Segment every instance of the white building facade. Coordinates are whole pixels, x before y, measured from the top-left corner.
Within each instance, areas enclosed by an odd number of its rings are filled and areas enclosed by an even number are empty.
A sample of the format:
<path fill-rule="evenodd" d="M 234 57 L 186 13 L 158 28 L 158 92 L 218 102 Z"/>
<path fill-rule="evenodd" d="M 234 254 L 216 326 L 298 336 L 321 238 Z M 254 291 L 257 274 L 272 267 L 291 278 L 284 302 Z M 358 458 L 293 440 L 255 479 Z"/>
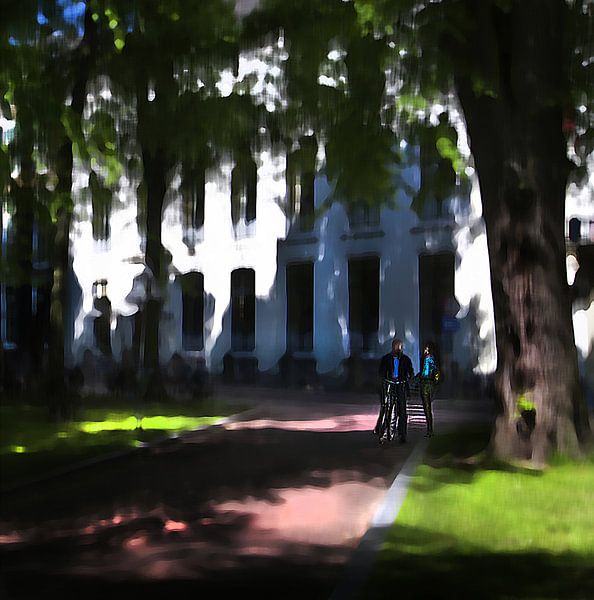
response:
<path fill-rule="evenodd" d="M 176 354 L 189 362 L 200 361 L 208 372 L 219 374 L 228 368 L 240 372 L 251 368 L 254 379 L 261 375 L 281 376 L 291 362 L 299 363 L 308 384 L 318 377 L 344 379 L 348 360 L 375 361 L 390 348 L 392 338 L 401 337 L 416 366 L 424 338 L 436 343 L 450 369 L 486 374 L 494 369 L 495 359 L 486 244 L 476 198 L 456 198 L 440 213 L 421 218 L 410 210 L 411 198 L 398 191 L 396 208 L 357 207 L 352 211 L 339 202 L 318 214 L 333 189 L 323 175 L 323 147 L 318 147 L 318 172 L 286 179 L 287 158 L 262 151 L 255 158 L 257 177 L 255 218 L 248 221 L 244 213 L 234 223 L 231 196 L 231 165 L 206 174 L 200 223 L 188 223 L 184 217 L 178 178 L 174 176 L 163 218 L 163 245 L 170 255 L 168 284 L 162 292 L 163 312 L 160 327 L 160 356 L 164 365 Z M 75 284 L 70 361 L 79 362 L 85 350 L 101 352 L 95 323 L 101 314 L 98 299 L 109 298 L 109 344 L 102 344 L 117 362 L 127 349 L 141 356 L 142 320 L 138 318 L 147 293 L 142 256 L 142 238 L 137 229 L 135 199 L 125 180 L 109 217 L 109 237 L 99 241 L 93 236 L 91 202 L 80 201 L 71 238 Z M 413 162 L 402 174 L 410 186 L 418 186 L 420 172 Z M 195 279 L 193 292 L 182 283 Z"/>
<path fill-rule="evenodd" d="M 459 387 L 485 380 L 495 369 L 497 363 L 486 235 L 476 174 L 468 167 L 471 189 L 440 203 L 428 203 L 421 215 L 411 209 L 412 195 L 419 189 L 421 176 L 417 149 L 397 140 L 404 162 L 399 167 L 399 180 L 405 183 L 383 207 L 348 206 L 333 196 L 333 183 L 325 177 L 324 143 L 305 134 L 297 145 L 282 152 L 266 142 L 267 131 L 261 129 L 262 141 L 240 169 L 251 180 L 235 179 L 240 167 L 231 159 L 206 172 L 189 194 L 182 193 L 182 168 L 172 174 L 162 219 L 162 243 L 166 253 L 166 283 L 154 282 L 144 262 L 144 237 L 139 226 L 138 175 L 122 175 L 106 214 L 93 214 L 89 176 L 79 164 L 73 187 L 75 211 L 71 235 L 72 273 L 71 318 L 66 325 L 66 361 L 71 368 L 93 358 L 128 364 L 142 374 L 145 330 L 143 306 L 149 296 L 159 295 L 162 307 L 159 339 L 160 361 L 165 368 L 176 362 L 231 381 L 271 382 L 305 386 L 349 387 L 372 384 L 378 362 L 396 336 L 401 339 L 417 370 L 423 343 L 434 343 L 447 381 Z M 249 76 L 257 82 L 247 92 L 259 96 L 269 112 L 283 107 L 282 64 L 287 55 L 280 38 L 277 44 L 240 59 L 238 73 L 222 72 L 217 88 L 224 97 Z M 594 243 L 594 182 L 592 178 L 583 189 L 569 187 L 567 201 L 568 280 L 571 284 L 580 265 L 576 248 Z M 591 296 L 575 299 L 574 324 L 580 367 L 589 389 L 594 389 L 592 361 L 594 350 L 594 310 Z M 2 338 L 5 347 L 10 344 L 8 302 L 3 299 Z M 460 154 L 469 156 L 462 119 L 456 121 Z M 112 97 L 107 84 L 98 81 L 96 100 Z M 3 244 L 8 244 L 9 214 L 3 218 Z M 294 168 L 292 158 L 299 152 L 309 158 Z M 338 85 L 332 78 L 320 75 L 322 85 Z M 339 63 L 342 54 L 330 51 L 328 60 Z M 94 111 L 91 94 L 86 115 Z"/>
<path fill-rule="evenodd" d="M 417 369 L 422 345 L 431 340 L 437 347 L 446 376 L 463 383 L 492 373 L 497 365 L 486 237 L 476 183 L 468 197 L 456 197 L 436 211 L 419 216 L 410 209 L 412 198 L 398 190 L 395 207 L 348 207 L 337 201 L 319 212 L 333 188 L 323 175 L 323 147 L 318 146 L 316 173 L 287 178 L 287 157 L 264 151 L 254 156 L 257 179 L 254 198 L 241 198 L 238 218 L 234 219 L 231 194 L 232 164 L 206 174 L 203 194 L 197 194 L 201 222 L 187 222 L 179 190 L 179 177 L 173 177 L 162 225 L 163 244 L 170 257 L 166 287 L 160 291 L 163 309 L 160 325 L 160 358 L 164 367 L 175 357 L 230 381 L 273 382 L 295 385 L 370 385 L 380 356 L 390 350 L 391 341 L 399 336 Z M 110 354 L 118 363 L 126 352 L 142 362 L 142 307 L 147 295 L 147 273 L 142 261 L 142 239 L 137 229 L 134 197 L 122 186 L 121 203 L 112 207 L 108 240 L 94 240 L 89 209 L 82 201 L 71 238 L 76 287 L 70 355 L 71 363 L 80 363 L 85 351 Z M 573 312 L 579 356 L 584 369 L 591 358 L 593 333 L 591 305 L 581 300 Z M 103 319 L 100 298 L 109 298 L 109 342 L 100 342 L 96 321 Z M 567 221 L 579 217 L 581 229 L 594 220 L 589 203 L 577 203 Z M 420 172 L 413 159 L 400 173 L 411 188 L 418 187 Z M 248 220 L 244 206 L 255 201 L 255 216 Z M 591 242 L 589 228 L 577 243 Z"/>

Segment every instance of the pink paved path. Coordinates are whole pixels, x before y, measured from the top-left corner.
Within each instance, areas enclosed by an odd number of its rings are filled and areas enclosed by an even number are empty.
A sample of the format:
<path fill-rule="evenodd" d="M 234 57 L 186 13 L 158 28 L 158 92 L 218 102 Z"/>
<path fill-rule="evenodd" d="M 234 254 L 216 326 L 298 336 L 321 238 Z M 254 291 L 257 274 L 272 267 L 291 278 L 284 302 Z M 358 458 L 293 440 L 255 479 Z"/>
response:
<path fill-rule="evenodd" d="M 205 597 L 250 590 L 262 597 L 298 597 L 327 598 L 341 576 L 341 569 L 363 534 L 391 482 L 425 427 L 417 417 L 411 418 L 410 444 L 380 448 L 371 432 L 377 412 L 375 396 L 347 396 L 286 393 L 262 390 L 260 397 L 250 399 L 261 407 L 240 421 L 184 436 L 180 439 L 44 483 L 31 490 L 16 492 L 3 500 L 0 516 L 0 546 L 6 598 L 36 598 L 43 588 L 69 598 L 161 597 L 163 593 L 205 593 Z"/>

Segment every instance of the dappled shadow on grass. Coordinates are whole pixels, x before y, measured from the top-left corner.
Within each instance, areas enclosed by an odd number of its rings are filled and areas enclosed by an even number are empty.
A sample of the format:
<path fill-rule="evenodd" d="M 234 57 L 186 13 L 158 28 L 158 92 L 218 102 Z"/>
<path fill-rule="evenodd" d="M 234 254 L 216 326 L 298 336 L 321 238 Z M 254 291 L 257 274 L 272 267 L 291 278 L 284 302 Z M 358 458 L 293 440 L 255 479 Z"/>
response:
<path fill-rule="evenodd" d="M 488 448 L 491 432 L 491 428 L 484 426 L 471 426 L 457 431 L 438 435 L 432 438 L 425 455 L 424 463 L 432 469 L 425 471 L 423 478 L 415 478 L 410 486 L 414 489 L 421 491 L 429 491 L 450 484 L 470 484 L 474 482 L 476 476 L 482 472 L 489 471 L 495 471 L 511 473 L 519 473 L 532 477 L 540 477 L 544 473 L 540 470 L 515 465 L 498 460 L 489 454 Z"/>
<path fill-rule="evenodd" d="M 437 435 L 431 439 L 426 455 L 426 461 L 433 466 L 438 466 L 447 462 L 456 462 L 461 465 L 469 459 L 480 460 L 489 442 L 491 429 L 486 426 L 473 426 L 465 428 L 463 431 L 455 431 Z"/>
<path fill-rule="evenodd" d="M 396 525 L 391 533 L 391 542 L 387 543 L 367 583 L 359 597 L 364 600 L 387 598 L 425 599 L 429 598 L 452 599 L 510 600 L 515 599 L 588 600 L 594 597 L 594 557 L 568 553 L 551 554 L 542 552 L 527 552 L 491 553 L 485 550 L 474 550 L 463 553 L 451 549 L 454 540 L 442 535 L 420 529 Z"/>
<path fill-rule="evenodd" d="M 530 469 L 492 461 L 483 450 L 489 442 L 489 430 L 480 428 L 441 435 L 432 439 L 423 464 L 417 471 L 411 483 L 411 493 L 389 535 L 360 599 L 399 597 L 403 598 L 478 599 L 591 600 L 594 596 L 594 555 L 589 532 L 592 523 L 591 496 L 592 469 L 588 460 L 581 464 L 564 462 L 544 470 Z"/>

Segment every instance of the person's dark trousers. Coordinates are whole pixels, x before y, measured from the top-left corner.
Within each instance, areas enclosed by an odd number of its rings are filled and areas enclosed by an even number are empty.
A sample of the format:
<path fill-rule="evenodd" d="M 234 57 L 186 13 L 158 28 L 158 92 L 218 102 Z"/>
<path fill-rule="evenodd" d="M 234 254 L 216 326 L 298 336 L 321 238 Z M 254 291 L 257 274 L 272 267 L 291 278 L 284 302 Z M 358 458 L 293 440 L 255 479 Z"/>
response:
<path fill-rule="evenodd" d="M 433 433 L 433 425 L 432 402 L 434 394 L 434 382 L 427 380 L 423 380 L 420 384 L 420 393 L 426 420 L 427 431 L 428 435 Z"/>
<path fill-rule="evenodd" d="M 396 432 L 401 441 L 406 440 L 407 432 L 407 397 L 405 384 L 396 384 L 396 393 L 395 404 L 392 408 L 390 423 L 390 439 L 394 439 Z"/>
<path fill-rule="evenodd" d="M 389 384 L 383 383 L 380 395 L 380 410 L 374 431 L 381 439 L 385 437 L 389 440 L 391 440 L 393 436 L 390 426 L 395 403 L 394 384 Z"/>
<path fill-rule="evenodd" d="M 380 392 L 380 408 L 379 413 L 375 427 L 373 432 L 381 438 L 385 430 L 384 427 L 384 421 L 386 416 L 387 408 L 387 397 L 385 391 L 385 386 L 382 386 L 382 390 Z"/>

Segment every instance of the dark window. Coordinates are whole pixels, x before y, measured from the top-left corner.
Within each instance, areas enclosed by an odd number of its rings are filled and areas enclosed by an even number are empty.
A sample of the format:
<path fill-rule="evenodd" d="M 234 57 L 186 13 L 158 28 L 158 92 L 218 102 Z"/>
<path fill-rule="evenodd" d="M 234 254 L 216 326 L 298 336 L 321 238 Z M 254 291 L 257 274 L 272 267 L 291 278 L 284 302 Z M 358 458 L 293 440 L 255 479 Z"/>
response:
<path fill-rule="evenodd" d="M 205 170 L 201 168 L 193 168 L 185 167 L 184 170 L 182 188 L 181 187 L 183 206 L 183 222 L 184 236 L 186 236 L 190 230 L 202 228 L 204 221 L 205 191 Z"/>
<path fill-rule="evenodd" d="M 231 273 L 231 301 L 232 323 L 232 351 L 250 351 L 254 350 L 255 344 L 255 272 L 251 269 L 237 269 Z"/>
<path fill-rule="evenodd" d="M 569 239 L 573 242 L 579 242 L 581 238 L 581 223 L 580 219 L 576 218 L 572 218 L 569 222 Z"/>
<path fill-rule="evenodd" d="M 458 307 L 454 294 L 455 255 L 451 253 L 438 253 L 436 254 L 419 256 L 420 330 L 420 338 L 422 343 L 433 342 L 443 353 L 442 360 L 447 361 L 453 346 L 453 336 L 458 326 L 456 315 Z"/>
<path fill-rule="evenodd" d="M 286 277 L 287 311 L 287 351 L 311 351 L 313 347 L 314 288 L 314 266 L 312 262 L 292 264 L 287 266 Z"/>
<path fill-rule="evenodd" d="M 93 307 L 100 314 L 94 318 L 93 327 L 96 345 L 102 354 L 107 355 L 111 355 L 112 351 L 111 346 L 111 318 L 112 314 L 111 307 L 111 303 L 107 295 L 107 280 L 104 279 L 96 281 L 93 285 L 93 297 L 94 295 Z"/>
<path fill-rule="evenodd" d="M 199 351 L 204 349 L 204 285 L 202 273 L 195 272 L 191 272 L 181 276 L 182 300 L 182 349 L 190 351 Z"/>
<path fill-rule="evenodd" d="M 312 231 L 314 223 L 314 191 L 315 173 L 312 171 L 301 171 L 298 165 L 291 165 L 288 169 L 288 175 L 287 180 L 289 207 L 290 214 L 301 231 Z"/>
<path fill-rule="evenodd" d="M 367 352 L 372 350 L 376 347 L 378 339 L 379 311 L 379 257 L 357 257 L 349 259 L 348 267 L 349 279 L 349 329 L 351 352 Z"/>
<path fill-rule="evenodd" d="M 439 199 L 431 197 L 425 197 L 422 201 L 418 203 L 419 208 L 418 213 L 419 217 L 424 220 L 447 219 L 452 217 L 452 204 L 451 199 Z"/>
<path fill-rule="evenodd" d="M 231 203 L 232 221 L 235 226 L 240 220 L 244 220 L 249 223 L 256 218 L 256 201 L 257 179 L 257 170 L 255 162 L 250 157 L 240 159 L 232 172 L 231 183 Z"/>
<path fill-rule="evenodd" d="M 287 195 L 290 215 L 301 231 L 309 231 L 313 230 L 314 220 L 315 196 L 314 192 L 315 178 L 315 165 L 317 150 L 317 141 L 315 136 L 303 136 L 299 141 L 299 148 L 288 155 L 287 160 Z"/>
<path fill-rule="evenodd" d="M 379 225 L 380 221 L 380 210 L 378 206 L 370 206 L 363 202 L 352 206 L 348 209 L 349 225 L 352 229 L 363 227 L 375 227 Z"/>
<path fill-rule="evenodd" d="M 99 240 L 108 240 L 110 236 L 110 218 L 112 199 L 112 192 L 107 188 L 103 186 L 95 172 L 91 171 L 89 178 L 89 188 L 91 192 L 92 204 L 92 226 L 94 239 Z"/>

